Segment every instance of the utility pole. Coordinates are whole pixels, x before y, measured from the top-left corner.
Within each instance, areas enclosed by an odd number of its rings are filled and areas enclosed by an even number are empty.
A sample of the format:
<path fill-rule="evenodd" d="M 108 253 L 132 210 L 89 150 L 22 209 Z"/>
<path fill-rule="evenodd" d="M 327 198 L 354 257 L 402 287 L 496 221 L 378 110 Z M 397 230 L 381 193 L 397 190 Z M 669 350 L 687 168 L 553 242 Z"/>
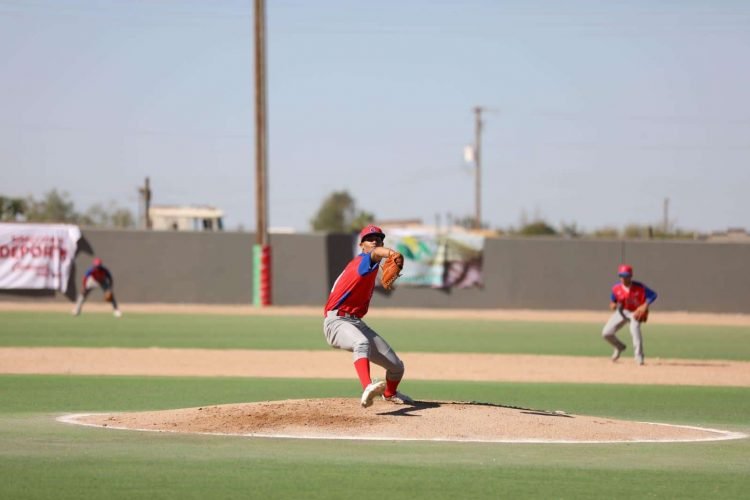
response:
<path fill-rule="evenodd" d="M 256 203 L 256 245 L 268 245 L 267 220 L 267 202 L 266 198 L 267 184 L 267 142 L 266 94 L 265 25 L 265 0 L 254 0 L 254 48 L 255 58 L 254 62 L 255 104 L 255 129 Z"/>
<path fill-rule="evenodd" d="M 669 227 L 669 199 L 668 197 L 664 199 L 663 208 L 663 231 L 665 235 L 668 233 Z"/>
<path fill-rule="evenodd" d="M 144 227 L 148 230 L 152 229 L 152 222 L 150 216 L 150 208 L 151 196 L 150 181 L 149 177 L 146 177 L 144 186 L 138 189 L 139 193 L 142 203 L 143 211 L 143 221 Z"/>
<path fill-rule="evenodd" d="M 265 0 L 254 0 L 254 49 L 255 119 L 256 209 L 256 243 L 253 248 L 253 294 L 255 306 L 266 306 L 271 304 L 271 250 L 268 240 L 267 181 L 267 146 L 266 81 L 266 27 Z"/>
<path fill-rule="evenodd" d="M 481 141 L 481 136 L 483 123 L 482 120 L 482 113 L 486 109 L 480 106 L 478 106 L 473 109 L 475 116 L 475 134 L 474 151 L 475 173 L 475 216 L 474 225 L 475 229 L 481 229 Z"/>

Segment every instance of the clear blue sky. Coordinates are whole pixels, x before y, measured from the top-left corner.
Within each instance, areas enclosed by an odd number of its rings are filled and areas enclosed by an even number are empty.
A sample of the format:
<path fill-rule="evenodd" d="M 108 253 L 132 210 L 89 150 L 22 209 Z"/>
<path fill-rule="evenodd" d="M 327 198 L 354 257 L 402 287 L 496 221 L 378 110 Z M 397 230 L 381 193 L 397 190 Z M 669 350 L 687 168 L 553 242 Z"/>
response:
<path fill-rule="evenodd" d="M 473 140 L 472 106 L 488 106 L 483 151 L 483 217 L 493 228 L 517 225 L 522 214 L 542 216 L 551 223 L 576 222 L 585 229 L 660 222 L 664 197 L 670 198 L 670 215 L 681 228 L 708 231 L 734 226 L 750 228 L 750 2 L 718 0 L 680 1 L 485 0 L 349 1 L 268 0 L 270 226 L 306 230 L 321 201 L 334 190 L 348 189 L 362 208 L 384 219 L 419 218 L 432 224 L 436 214 L 473 215 L 474 183 L 462 149 Z M 137 212 L 137 187 L 150 175 L 156 204 L 210 204 L 226 210 L 228 228 L 254 229 L 252 0 L 0 0 L 0 194 L 38 197 L 52 188 L 68 191 L 80 211 L 97 202 L 115 202 Z"/>

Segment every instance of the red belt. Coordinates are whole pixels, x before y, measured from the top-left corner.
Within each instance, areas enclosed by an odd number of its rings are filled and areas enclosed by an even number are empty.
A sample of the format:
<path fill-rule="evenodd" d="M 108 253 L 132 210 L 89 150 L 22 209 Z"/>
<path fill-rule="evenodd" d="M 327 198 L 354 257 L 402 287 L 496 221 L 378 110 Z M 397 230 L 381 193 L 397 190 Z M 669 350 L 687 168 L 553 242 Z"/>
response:
<path fill-rule="evenodd" d="M 354 315 L 345 312 L 340 310 L 336 310 L 336 315 L 339 317 L 344 317 L 356 319 L 360 319 L 360 318 Z"/>

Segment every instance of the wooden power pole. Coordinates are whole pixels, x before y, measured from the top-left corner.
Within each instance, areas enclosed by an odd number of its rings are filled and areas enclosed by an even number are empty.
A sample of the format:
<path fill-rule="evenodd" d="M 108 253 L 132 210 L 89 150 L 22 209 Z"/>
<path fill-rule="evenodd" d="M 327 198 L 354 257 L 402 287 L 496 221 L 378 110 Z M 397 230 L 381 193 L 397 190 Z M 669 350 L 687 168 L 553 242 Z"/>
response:
<path fill-rule="evenodd" d="M 481 215 L 481 136 L 483 123 L 482 118 L 483 107 L 478 106 L 474 108 L 475 120 L 475 138 L 474 149 L 475 175 L 475 217 L 474 226 L 476 229 L 480 229 L 482 220 Z"/>
<path fill-rule="evenodd" d="M 255 178 L 256 184 L 256 244 L 261 245 L 268 245 L 267 216 L 267 143 L 266 89 L 265 4 L 265 0 L 254 0 L 254 48 L 255 52 L 254 71 L 255 81 L 255 158 L 256 174 Z"/>
<path fill-rule="evenodd" d="M 150 208 L 151 202 L 152 192 L 150 188 L 150 178 L 146 176 L 144 186 L 138 189 L 141 201 L 141 205 L 143 210 L 143 226 L 148 230 L 152 229 L 152 221 L 150 215 Z"/>
<path fill-rule="evenodd" d="M 271 304 L 271 250 L 268 239 L 268 211 L 267 188 L 268 184 L 267 167 L 267 147 L 268 143 L 266 98 L 267 94 L 266 85 L 266 29 L 265 0 L 254 0 L 254 56 L 255 119 L 256 207 L 256 243 L 253 249 L 253 298 L 256 306 L 266 306 Z"/>

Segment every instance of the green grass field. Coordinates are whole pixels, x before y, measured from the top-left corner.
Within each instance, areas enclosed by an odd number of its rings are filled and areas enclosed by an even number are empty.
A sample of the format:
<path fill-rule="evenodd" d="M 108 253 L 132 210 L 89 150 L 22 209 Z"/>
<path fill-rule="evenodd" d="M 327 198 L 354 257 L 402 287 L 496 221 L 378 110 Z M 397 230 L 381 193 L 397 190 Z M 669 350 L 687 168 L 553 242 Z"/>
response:
<path fill-rule="evenodd" d="M 108 314 L 85 314 L 77 318 L 61 313 L 4 313 L 0 314 L 3 327 L 0 333 L 0 347 L 22 346 L 204 348 L 211 349 L 287 349 L 328 350 L 322 331 L 322 317 L 281 317 L 150 314 L 130 314 L 116 321 Z M 602 325 L 586 323 L 549 323 L 449 320 L 416 320 L 374 319 L 367 322 L 385 337 L 399 352 L 513 353 L 557 355 L 599 356 L 611 354 L 611 348 L 600 339 Z M 721 327 L 661 325 L 645 325 L 644 342 L 648 357 L 696 359 L 750 360 L 750 327 L 725 326 Z M 629 343 L 629 333 L 621 329 L 620 336 Z"/>
<path fill-rule="evenodd" d="M 0 375 L 0 499 L 129 498 L 181 499 L 202 498 L 620 498 L 747 498 L 750 490 L 750 439 L 707 443 L 562 445 L 372 442 L 264 439 L 148 433 L 89 428 L 55 422 L 55 417 L 72 412 L 134 411 L 292 398 L 351 397 L 360 389 L 356 380 L 224 378 L 35 376 Z M 0 313 L 0 347 L 16 346 L 165 347 L 225 349 L 326 349 L 318 318 L 277 318 L 130 314 L 117 321 L 108 314 L 86 314 L 78 318 L 52 313 Z M 409 393 L 422 398 L 472 400 L 627 419 L 703 426 L 750 433 L 750 388 L 576 384 L 486 383 L 409 381 Z M 504 322 L 381 320 L 372 322 L 399 352 L 489 352 L 606 356 L 610 351 L 599 338 L 599 325 Z M 644 338 L 649 357 L 750 360 L 750 329 L 738 327 L 684 327 L 648 325 Z"/>

